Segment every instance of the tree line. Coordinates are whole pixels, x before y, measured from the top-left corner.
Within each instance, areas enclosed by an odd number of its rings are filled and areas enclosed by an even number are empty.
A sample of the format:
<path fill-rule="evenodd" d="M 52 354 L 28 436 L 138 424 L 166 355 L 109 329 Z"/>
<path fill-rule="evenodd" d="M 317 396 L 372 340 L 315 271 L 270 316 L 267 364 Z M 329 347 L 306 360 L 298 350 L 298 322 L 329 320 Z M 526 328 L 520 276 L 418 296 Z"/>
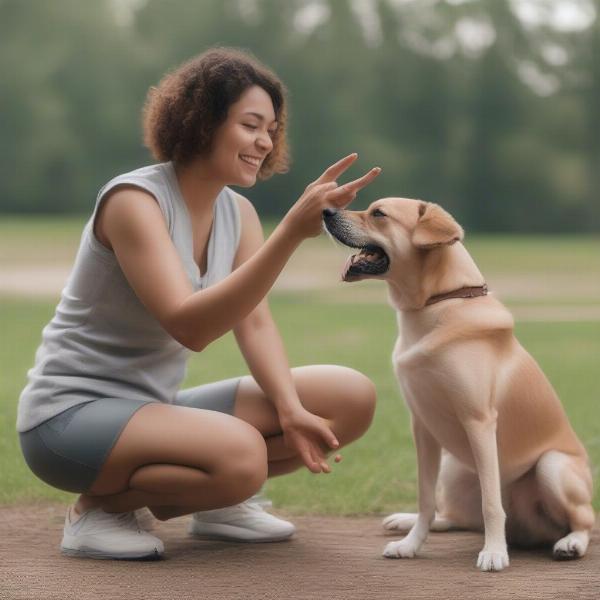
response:
<path fill-rule="evenodd" d="M 264 216 L 280 216 L 327 164 L 354 150 L 361 159 L 349 176 L 378 164 L 384 173 L 354 204 L 361 208 L 379 196 L 417 197 L 443 204 L 471 231 L 598 231 L 600 224 L 600 27 L 600 0 L 572 0 L 589 19 L 576 28 L 560 28 L 543 19 L 531 23 L 519 16 L 517 3 L 494 0 L 407 2 L 388 0 L 150 0 L 144 1 L 0 0 L 0 213 L 89 213 L 101 184 L 117 174 L 152 162 L 141 140 L 141 110 L 147 90 L 169 70 L 212 45 L 246 48 L 277 72 L 289 88 L 292 171 L 244 191 Z"/>

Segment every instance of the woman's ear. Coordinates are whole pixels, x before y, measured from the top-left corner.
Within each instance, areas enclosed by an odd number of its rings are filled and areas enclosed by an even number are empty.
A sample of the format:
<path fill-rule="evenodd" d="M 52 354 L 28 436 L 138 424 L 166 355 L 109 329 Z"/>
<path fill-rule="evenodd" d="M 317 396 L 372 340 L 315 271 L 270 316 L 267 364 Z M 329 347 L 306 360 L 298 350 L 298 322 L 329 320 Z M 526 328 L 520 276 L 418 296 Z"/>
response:
<path fill-rule="evenodd" d="M 413 231 L 411 241 L 416 247 L 425 249 L 443 245 L 450 245 L 463 239 L 464 232 L 461 226 L 454 220 L 452 216 L 437 204 L 422 202 L 419 206 L 419 217 L 416 225 Z"/>

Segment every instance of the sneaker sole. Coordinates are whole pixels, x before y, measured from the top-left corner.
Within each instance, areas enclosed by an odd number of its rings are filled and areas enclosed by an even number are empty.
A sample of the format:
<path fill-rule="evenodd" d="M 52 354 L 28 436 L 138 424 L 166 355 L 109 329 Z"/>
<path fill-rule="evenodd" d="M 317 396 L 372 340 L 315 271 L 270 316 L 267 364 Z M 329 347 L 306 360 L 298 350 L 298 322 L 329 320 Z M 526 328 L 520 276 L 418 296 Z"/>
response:
<path fill-rule="evenodd" d="M 71 557 L 90 558 L 102 560 L 116 560 L 149 561 L 160 560 L 162 557 L 162 553 L 160 553 L 155 549 L 152 553 L 136 554 L 111 554 L 105 553 L 89 548 L 84 547 L 77 549 L 61 547 L 61 553 L 67 556 Z"/>
<path fill-rule="evenodd" d="M 191 536 L 197 539 L 229 542 L 236 543 L 268 543 L 285 541 L 291 538 L 293 534 L 277 537 L 251 539 L 241 538 L 237 538 L 221 534 L 202 534 L 190 533 Z"/>
<path fill-rule="evenodd" d="M 262 543 L 279 542 L 287 540 L 293 536 L 294 532 L 280 535 L 275 535 L 267 537 L 253 538 L 238 536 L 232 531 L 231 534 L 221 533 L 213 531 L 196 531 L 193 527 L 188 530 L 188 534 L 196 539 L 221 541 L 238 543 Z"/>

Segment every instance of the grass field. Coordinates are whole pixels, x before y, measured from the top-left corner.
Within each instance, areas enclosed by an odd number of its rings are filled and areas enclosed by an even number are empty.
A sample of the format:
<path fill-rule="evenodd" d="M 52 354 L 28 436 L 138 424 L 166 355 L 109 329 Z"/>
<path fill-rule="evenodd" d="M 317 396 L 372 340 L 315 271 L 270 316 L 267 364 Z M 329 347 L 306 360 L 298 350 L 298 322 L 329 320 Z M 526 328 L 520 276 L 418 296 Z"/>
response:
<path fill-rule="evenodd" d="M 337 363 L 360 369 L 375 381 L 378 389 L 378 407 L 372 427 L 362 439 L 343 451 L 344 461 L 333 467 L 333 474 L 316 476 L 304 471 L 268 482 L 267 493 L 276 505 L 296 513 L 348 514 L 387 511 L 414 508 L 416 493 L 415 457 L 408 424 L 408 416 L 391 371 L 390 354 L 396 334 L 395 317 L 384 301 L 371 302 L 368 293 L 360 303 L 349 301 L 355 294 L 347 286 L 325 290 L 293 291 L 280 290 L 271 295 L 271 307 L 281 329 L 292 364 Z M 600 273 L 600 257 L 598 241 L 590 238 L 476 238 L 468 246 L 487 275 L 500 281 L 510 275 L 538 286 L 549 280 L 557 295 L 512 294 L 508 303 L 513 308 L 525 303 L 534 309 L 562 302 L 576 310 L 579 305 L 597 307 L 600 301 L 593 295 Z M 17 503 L 48 499 L 67 501 L 72 495 L 56 491 L 36 479 L 28 470 L 21 456 L 14 427 L 17 399 L 40 338 L 41 329 L 52 316 L 56 299 L 4 296 L 0 297 L 0 503 Z M 565 321 L 518 321 L 516 334 L 541 365 L 560 394 L 573 425 L 590 453 L 596 479 L 600 465 L 600 419 L 597 406 L 600 395 L 600 320 L 574 320 Z M 26 242 L 32 232 L 19 221 L 0 221 L 0 270 L 7 265 L 53 264 L 71 259 L 80 233 L 81 221 L 32 223 L 37 245 Z M 227 335 L 191 361 L 186 386 L 248 372 L 231 335 Z M 318 241 L 295 259 L 299 264 L 310 256 L 324 256 L 323 277 L 335 277 L 340 255 L 325 241 Z M 579 287 L 560 288 L 560 280 L 571 281 L 574 276 L 581 283 Z M 597 493 L 595 507 L 600 508 Z"/>

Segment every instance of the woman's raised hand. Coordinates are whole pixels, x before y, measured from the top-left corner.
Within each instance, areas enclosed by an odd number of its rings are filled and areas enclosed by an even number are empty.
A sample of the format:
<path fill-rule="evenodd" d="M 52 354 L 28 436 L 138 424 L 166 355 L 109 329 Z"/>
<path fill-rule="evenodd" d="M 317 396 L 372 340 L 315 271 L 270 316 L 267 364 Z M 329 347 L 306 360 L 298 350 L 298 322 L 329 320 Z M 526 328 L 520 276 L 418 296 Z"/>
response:
<path fill-rule="evenodd" d="M 322 211 L 327 208 L 339 209 L 344 208 L 355 198 L 358 191 L 367 186 L 382 170 L 378 167 L 373 168 L 360 178 L 339 186 L 335 180 L 351 166 L 359 155 L 353 153 L 332 165 L 316 180 L 308 185 L 303 194 L 287 213 L 283 221 L 290 230 L 293 235 L 298 236 L 302 239 L 319 235 L 322 229 Z"/>

